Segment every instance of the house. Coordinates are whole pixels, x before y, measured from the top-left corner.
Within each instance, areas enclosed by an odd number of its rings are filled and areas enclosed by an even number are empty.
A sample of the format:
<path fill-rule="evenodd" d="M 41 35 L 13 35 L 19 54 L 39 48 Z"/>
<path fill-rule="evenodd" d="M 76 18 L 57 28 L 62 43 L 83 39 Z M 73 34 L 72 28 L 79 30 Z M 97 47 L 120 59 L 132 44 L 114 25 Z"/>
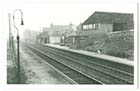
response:
<path fill-rule="evenodd" d="M 73 26 L 72 24 L 66 25 L 55 25 L 51 24 L 49 33 L 50 37 L 50 43 L 53 44 L 59 44 L 63 41 L 64 41 L 65 36 L 70 33 L 74 31 Z"/>

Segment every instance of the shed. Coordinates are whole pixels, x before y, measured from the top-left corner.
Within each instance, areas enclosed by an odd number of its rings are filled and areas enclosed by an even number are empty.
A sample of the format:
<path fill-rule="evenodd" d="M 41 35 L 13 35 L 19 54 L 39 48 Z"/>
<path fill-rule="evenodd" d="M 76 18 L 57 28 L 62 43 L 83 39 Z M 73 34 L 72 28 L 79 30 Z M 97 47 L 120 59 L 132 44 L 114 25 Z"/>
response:
<path fill-rule="evenodd" d="M 68 40 L 67 45 L 69 45 L 70 48 L 78 49 L 84 47 L 82 46 L 86 46 L 84 44 L 86 43 L 82 43 L 86 41 L 84 40 L 86 40 L 88 36 L 83 36 L 77 35 L 77 32 L 76 31 L 72 33 L 68 35 L 67 34 L 66 40 L 67 42 Z"/>

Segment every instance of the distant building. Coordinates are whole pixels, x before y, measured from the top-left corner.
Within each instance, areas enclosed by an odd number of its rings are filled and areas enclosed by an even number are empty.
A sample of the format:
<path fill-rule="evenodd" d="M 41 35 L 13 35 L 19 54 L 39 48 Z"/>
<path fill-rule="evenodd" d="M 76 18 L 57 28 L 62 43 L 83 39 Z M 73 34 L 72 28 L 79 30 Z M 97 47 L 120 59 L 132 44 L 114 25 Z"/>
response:
<path fill-rule="evenodd" d="M 49 44 L 50 42 L 50 33 L 49 35 L 50 28 L 48 27 L 43 27 L 43 29 L 41 30 L 44 30 L 40 33 L 39 37 L 40 35 L 40 43 L 42 43 Z"/>
<path fill-rule="evenodd" d="M 76 48 L 81 48 L 86 45 L 83 45 L 86 43 L 82 43 L 84 39 L 85 42 L 85 39 L 89 36 L 83 36 L 85 35 L 81 36 L 83 35 L 79 35 L 78 36 L 77 31 L 76 31 L 68 35 L 67 36 L 67 41 L 68 41 L 67 45 L 71 48 L 78 49 Z"/>
<path fill-rule="evenodd" d="M 85 36 L 85 34 L 89 35 L 94 33 L 96 32 L 101 33 L 105 33 L 119 31 L 130 30 L 134 29 L 134 27 L 133 14 L 127 13 L 122 13 L 106 12 L 99 12 L 97 11 L 95 12 L 88 18 L 82 23 L 80 34 L 82 35 L 84 34 Z"/>
<path fill-rule="evenodd" d="M 23 36 L 23 41 L 30 42 L 31 42 L 31 30 L 30 29 L 26 29 L 25 31 L 24 29 Z"/>
<path fill-rule="evenodd" d="M 65 25 L 55 25 L 51 24 L 50 27 L 44 27 L 42 28 L 42 32 L 39 34 L 37 38 L 38 38 L 39 42 L 37 43 L 42 43 L 49 44 L 47 43 L 54 44 L 60 44 L 65 42 L 65 40 L 66 36 L 76 30 L 75 28 L 76 28 L 73 24 Z"/>
<path fill-rule="evenodd" d="M 50 43 L 53 44 L 58 44 L 62 42 L 67 34 L 72 33 L 74 31 L 73 26 L 72 24 L 68 25 L 55 25 L 51 24 L 49 33 L 50 37 Z"/>
<path fill-rule="evenodd" d="M 37 37 L 39 34 L 39 32 L 35 30 L 26 29 L 23 33 L 23 41 L 34 44 L 37 42 Z"/>

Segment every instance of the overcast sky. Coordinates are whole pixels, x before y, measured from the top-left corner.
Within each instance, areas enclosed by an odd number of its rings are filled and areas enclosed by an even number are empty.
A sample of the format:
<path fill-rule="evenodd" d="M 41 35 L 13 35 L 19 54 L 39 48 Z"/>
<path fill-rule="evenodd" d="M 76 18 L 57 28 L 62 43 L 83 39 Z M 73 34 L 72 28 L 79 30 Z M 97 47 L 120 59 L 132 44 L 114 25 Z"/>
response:
<path fill-rule="evenodd" d="M 14 9 L 22 9 L 24 16 L 25 27 L 28 27 L 34 29 L 38 29 L 39 27 L 43 27 L 50 26 L 51 23 L 59 25 L 67 25 L 70 23 L 76 24 L 77 25 L 81 22 L 82 22 L 86 19 L 92 14 L 95 12 L 93 11 L 99 11 L 114 12 L 118 12 L 131 13 L 135 12 L 136 4 L 132 3 L 117 3 L 99 2 L 95 2 L 91 0 L 53 0 L 26 0 L 23 2 L 16 0 L 8 0 L 12 2 L 7 3 L 7 7 L 4 9 L 6 10 L 5 13 L 12 13 Z M 15 12 L 15 17 L 19 20 L 18 18 L 20 18 L 19 13 L 18 11 L 16 14 Z"/>
<path fill-rule="evenodd" d="M 12 17 L 14 9 L 20 9 L 23 11 L 24 23 L 25 24 L 22 28 L 19 24 L 20 24 L 20 12 L 14 12 L 16 25 L 19 29 L 21 33 L 22 32 L 26 29 L 28 28 L 32 30 L 35 30 L 40 31 L 40 28 L 45 27 L 49 27 L 52 22 L 55 25 L 68 25 L 71 23 L 77 25 L 78 25 L 83 22 L 92 14 L 96 11 L 115 12 L 132 13 L 136 13 L 136 7 L 137 7 L 135 2 L 128 1 L 116 0 L 120 2 L 116 2 L 109 0 L 86 0 L 21 0 L 5 0 L 1 3 L 0 7 L 3 7 L 1 8 L 2 14 L 2 20 L 4 20 L 3 25 L 4 29 L 5 27 L 8 32 L 8 13 L 10 13 Z M 15 30 L 15 28 L 11 28 L 14 30 Z M 127 3 L 125 2 L 127 1 Z M 12 22 L 12 19 L 11 20 Z"/>

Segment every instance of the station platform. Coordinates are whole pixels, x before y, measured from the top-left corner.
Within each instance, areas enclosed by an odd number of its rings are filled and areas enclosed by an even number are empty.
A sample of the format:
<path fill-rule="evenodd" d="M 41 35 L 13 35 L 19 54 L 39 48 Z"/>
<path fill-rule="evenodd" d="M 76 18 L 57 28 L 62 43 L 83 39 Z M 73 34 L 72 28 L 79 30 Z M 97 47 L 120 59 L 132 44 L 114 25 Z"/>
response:
<path fill-rule="evenodd" d="M 74 49 L 72 49 L 66 46 L 55 45 L 51 44 L 42 44 L 44 45 L 57 48 L 69 51 L 81 54 L 88 56 L 95 57 L 103 59 L 110 61 L 116 62 L 119 63 L 128 65 L 133 66 L 134 66 L 134 61 L 125 59 L 123 58 L 116 57 L 103 54 L 99 53 L 92 52 L 83 50 L 76 49 L 78 50 Z"/>

